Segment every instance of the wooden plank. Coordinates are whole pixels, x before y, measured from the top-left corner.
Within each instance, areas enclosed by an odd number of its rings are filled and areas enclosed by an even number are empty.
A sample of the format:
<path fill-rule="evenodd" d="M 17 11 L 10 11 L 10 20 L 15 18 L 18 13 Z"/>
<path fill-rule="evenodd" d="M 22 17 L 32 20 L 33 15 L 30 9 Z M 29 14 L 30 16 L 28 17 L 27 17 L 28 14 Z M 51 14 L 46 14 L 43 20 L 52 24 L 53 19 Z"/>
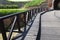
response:
<path fill-rule="evenodd" d="M 29 31 L 24 40 L 36 40 L 37 35 L 39 27 L 39 13 L 34 21 L 34 22 L 32 26 Z M 17 39 L 15 40 L 20 40 L 21 38 L 21 37 Z"/>
<path fill-rule="evenodd" d="M 47 14 L 42 15 L 42 25 L 41 36 L 41 40 L 60 40 L 60 19 L 54 16 L 54 11 L 50 12 L 45 13 Z M 58 15 L 58 12 L 57 13 Z"/>

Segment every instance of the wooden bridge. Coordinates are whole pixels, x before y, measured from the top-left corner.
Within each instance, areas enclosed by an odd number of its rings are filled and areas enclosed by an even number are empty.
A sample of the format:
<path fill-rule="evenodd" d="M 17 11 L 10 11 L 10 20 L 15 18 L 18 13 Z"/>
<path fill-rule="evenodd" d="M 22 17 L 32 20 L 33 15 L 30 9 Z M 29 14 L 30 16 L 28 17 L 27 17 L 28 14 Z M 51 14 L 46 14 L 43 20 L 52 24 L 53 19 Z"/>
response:
<path fill-rule="evenodd" d="M 0 23 L 1 25 L 0 26 L 3 26 L 1 27 L 0 28 L 2 34 L 3 40 L 60 40 L 59 36 L 60 34 L 59 29 L 60 31 L 60 25 L 59 21 L 60 23 L 59 16 L 58 18 L 53 10 L 42 10 L 41 8 L 37 8 L 35 9 L 29 10 L 25 12 L 21 13 L 19 13 L 15 14 L 17 13 L 13 14 L 0 17 Z M 14 31 L 15 26 L 14 26 L 16 22 L 19 24 L 19 20 L 18 22 L 19 17 L 18 16 L 19 14 L 23 14 L 24 16 L 24 21 L 23 21 L 25 25 L 25 27 L 21 28 L 21 30 L 23 30 L 22 34 L 21 32 L 20 34 L 20 25 L 18 25 L 17 29 L 18 31 L 14 33 L 18 33 L 16 35 L 13 33 Z M 11 24 L 11 29 L 9 31 L 8 37 L 6 34 L 7 30 L 6 32 L 3 22 L 3 20 L 7 18 L 11 17 L 14 16 L 14 19 L 12 23 Z M 13 39 L 12 37 L 13 35 Z M 14 37 L 14 35 L 15 35 L 15 36 Z"/>
<path fill-rule="evenodd" d="M 0 37 L 0 40 L 56 40 L 60 40 L 60 35 L 59 37 L 60 33 L 60 30 L 59 32 L 60 28 L 60 15 L 58 16 L 56 15 L 55 10 L 50 10 L 44 7 L 42 8 L 43 7 L 39 7 L 37 8 L 31 9 L 21 13 L 20 12 L 12 14 L 9 14 L 4 16 L 0 16 L 0 34 L 2 37 L 2 39 Z M 3 19 L 4 20 L 8 18 L 11 18 L 9 17 L 13 17 L 13 21 L 12 19 L 10 25 L 9 24 L 10 29 L 7 30 L 5 27 Z M 22 21 L 24 27 L 22 28 L 20 28 L 22 24 L 21 25 L 21 21 Z M 18 15 L 23 15 L 23 19 L 21 20 L 21 16 Z M 18 29 L 16 31 L 15 29 L 15 25 L 17 24 L 16 28 Z M 59 13 L 60 13 L 60 12 L 59 11 Z M 21 32 L 21 30 L 22 30 L 22 31 Z M 7 34 L 6 35 L 6 33 L 7 33 Z M 1 34 L 2 34 L 3 35 L 1 35 Z"/>

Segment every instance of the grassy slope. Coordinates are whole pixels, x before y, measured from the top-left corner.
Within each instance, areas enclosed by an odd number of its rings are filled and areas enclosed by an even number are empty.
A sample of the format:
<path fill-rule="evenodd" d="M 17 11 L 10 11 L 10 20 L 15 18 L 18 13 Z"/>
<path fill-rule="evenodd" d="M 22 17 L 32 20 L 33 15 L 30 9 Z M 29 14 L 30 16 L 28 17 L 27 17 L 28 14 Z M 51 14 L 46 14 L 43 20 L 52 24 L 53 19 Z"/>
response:
<path fill-rule="evenodd" d="M 26 7 L 27 7 L 39 5 L 46 0 L 34 0 L 32 2 L 26 3 L 27 4 L 23 6 Z"/>

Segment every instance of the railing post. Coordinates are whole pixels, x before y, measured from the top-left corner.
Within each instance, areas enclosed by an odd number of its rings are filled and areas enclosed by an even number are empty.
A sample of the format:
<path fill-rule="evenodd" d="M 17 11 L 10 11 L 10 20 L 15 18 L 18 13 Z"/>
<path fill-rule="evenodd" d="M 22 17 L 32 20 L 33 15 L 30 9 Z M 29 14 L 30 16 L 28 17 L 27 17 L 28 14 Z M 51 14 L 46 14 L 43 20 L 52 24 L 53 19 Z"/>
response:
<path fill-rule="evenodd" d="M 18 19 L 22 19 L 18 16 L 20 15 L 17 15 L 17 24 L 18 32 L 21 32 L 20 28 L 21 28 L 20 24 L 20 20 Z"/>
<path fill-rule="evenodd" d="M 29 23 L 30 20 L 30 14 L 29 16 L 30 12 L 29 10 L 28 13 L 28 18 L 27 19 Z"/>
<path fill-rule="evenodd" d="M 38 14 L 39 12 L 39 7 L 38 9 Z"/>
<path fill-rule="evenodd" d="M 10 40 L 12 35 L 13 29 L 14 29 L 17 18 L 17 16 L 15 16 L 14 20 L 11 26 L 11 28 L 9 32 L 7 40 Z"/>
<path fill-rule="evenodd" d="M 41 9 L 40 7 L 40 11 L 41 13 Z"/>
<path fill-rule="evenodd" d="M 25 11 L 24 16 L 24 25 L 25 23 L 24 31 L 26 34 L 26 23 L 27 25 L 26 19 L 26 15 L 27 13 Z"/>
<path fill-rule="evenodd" d="M 5 29 L 3 20 L 0 20 L 0 30 L 2 34 L 3 40 L 7 40 L 6 31 Z"/>
<path fill-rule="evenodd" d="M 42 11 L 42 6 L 41 8 L 41 13 Z"/>
<path fill-rule="evenodd" d="M 35 9 L 33 9 L 34 11 L 33 12 L 35 17 Z"/>
<path fill-rule="evenodd" d="M 28 13 L 27 11 L 26 18 L 26 24 L 28 24 Z"/>
<path fill-rule="evenodd" d="M 25 12 L 24 15 L 24 20 L 25 26 L 26 28 L 27 21 L 26 20 L 26 16 L 27 12 Z"/>
<path fill-rule="evenodd" d="M 28 21 L 31 21 L 32 16 L 31 18 L 32 15 L 31 12 L 31 9 L 28 14 Z"/>
<path fill-rule="evenodd" d="M 32 19 L 34 15 L 34 10 L 32 8 L 31 12 L 32 16 L 31 14 Z"/>
<path fill-rule="evenodd" d="M 37 9 L 35 9 L 35 12 L 37 16 Z"/>
<path fill-rule="evenodd" d="M 32 15 L 32 11 L 31 9 L 30 13 L 31 11 L 30 16 L 31 14 L 30 18 L 31 16 L 31 20 L 32 22 L 33 13 Z"/>
<path fill-rule="evenodd" d="M 36 15 L 35 10 L 35 9 L 33 9 L 34 11 L 33 10 L 34 16 L 36 16 L 35 13 Z"/>
<path fill-rule="evenodd" d="M 38 7 L 37 9 L 37 14 L 38 12 Z"/>

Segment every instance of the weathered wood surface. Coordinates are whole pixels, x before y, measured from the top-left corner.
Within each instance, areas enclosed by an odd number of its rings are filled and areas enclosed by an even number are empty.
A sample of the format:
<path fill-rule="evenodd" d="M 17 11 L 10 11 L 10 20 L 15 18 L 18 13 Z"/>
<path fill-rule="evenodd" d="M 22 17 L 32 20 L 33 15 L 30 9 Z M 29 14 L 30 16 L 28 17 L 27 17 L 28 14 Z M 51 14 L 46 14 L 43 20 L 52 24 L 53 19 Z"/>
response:
<path fill-rule="evenodd" d="M 42 15 L 42 30 L 41 30 L 41 40 L 60 40 L 60 19 L 55 16 L 54 16 L 54 11 L 51 12 L 47 12 L 46 14 Z M 55 13 L 57 13 L 56 15 L 58 15 L 58 17 L 60 16 L 58 13 L 58 12 L 55 12 Z M 60 13 L 60 12 L 59 13 Z"/>

